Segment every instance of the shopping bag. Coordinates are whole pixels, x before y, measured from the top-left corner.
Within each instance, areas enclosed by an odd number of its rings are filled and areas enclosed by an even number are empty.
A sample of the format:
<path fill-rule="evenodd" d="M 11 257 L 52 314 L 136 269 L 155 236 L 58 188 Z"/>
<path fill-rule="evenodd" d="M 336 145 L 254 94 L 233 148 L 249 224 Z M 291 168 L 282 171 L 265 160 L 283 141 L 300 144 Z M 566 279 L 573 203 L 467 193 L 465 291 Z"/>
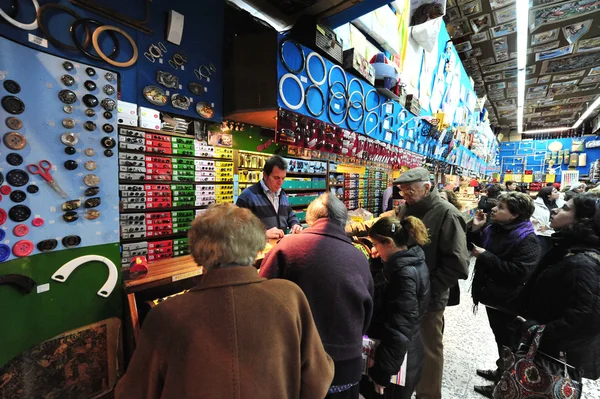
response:
<path fill-rule="evenodd" d="M 368 369 L 373 366 L 374 362 L 374 358 L 376 349 L 380 342 L 380 340 L 368 338 L 367 336 L 363 336 L 363 351 L 362 355 L 363 367 L 362 375 L 368 375 Z M 391 383 L 397 385 L 401 386 L 405 386 L 406 381 L 406 377 L 407 357 L 408 352 L 406 352 L 400 369 L 397 374 L 391 376 Z"/>
<path fill-rule="evenodd" d="M 546 399 L 580 399 L 582 390 L 581 372 L 573 367 L 568 365 L 564 353 L 562 353 L 559 360 L 538 351 L 545 325 L 531 327 L 522 338 L 518 349 L 515 353 L 508 347 L 503 347 L 503 356 L 504 372 L 493 393 L 493 399 L 523 399 L 527 398 Z"/>

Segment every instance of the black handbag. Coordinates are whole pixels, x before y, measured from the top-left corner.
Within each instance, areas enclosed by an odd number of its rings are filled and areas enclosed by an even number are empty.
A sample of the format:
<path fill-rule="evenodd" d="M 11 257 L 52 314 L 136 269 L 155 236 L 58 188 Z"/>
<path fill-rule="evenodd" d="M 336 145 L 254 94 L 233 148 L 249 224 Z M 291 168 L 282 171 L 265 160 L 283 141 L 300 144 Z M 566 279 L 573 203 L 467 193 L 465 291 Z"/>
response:
<path fill-rule="evenodd" d="M 493 393 L 493 399 L 581 399 L 582 387 L 582 373 L 577 369 L 567 364 L 565 356 L 561 351 L 559 360 L 538 350 L 545 327 L 545 324 L 531 327 L 524 335 L 516 352 L 505 346 L 503 350 L 503 374 Z"/>

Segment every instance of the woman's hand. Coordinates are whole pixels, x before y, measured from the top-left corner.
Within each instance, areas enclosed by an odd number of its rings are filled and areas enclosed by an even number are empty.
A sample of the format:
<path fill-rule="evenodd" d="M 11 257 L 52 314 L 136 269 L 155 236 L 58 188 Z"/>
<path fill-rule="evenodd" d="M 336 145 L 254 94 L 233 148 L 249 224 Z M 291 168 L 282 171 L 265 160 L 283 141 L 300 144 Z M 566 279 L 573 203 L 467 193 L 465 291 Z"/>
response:
<path fill-rule="evenodd" d="M 482 210 L 478 210 L 477 214 L 475 216 L 472 221 L 472 231 L 477 231 L 484 227 L 487 221 L 487 215 Z"/>
<path fill-rule="evenodd" d="M 381 386 L 374 382 L 373 382 L 375 390 L 376 393 L 380 395 L 384 395 L 384 393 L 385 387 Z"/>
<path fill-rule="evenodd" d="M 480 247 L 473 244 L 473 248 L 472 252 L 473 256 L 474 256 L 477 258 L 486 251 L 485 249 Z"/>
<path fill-rule="evenodd" d="M 375 259 L 375 258 L 379 258 L 380 256 L 376 248 L 373 246 L 371 249 L 371 257 Z"/>

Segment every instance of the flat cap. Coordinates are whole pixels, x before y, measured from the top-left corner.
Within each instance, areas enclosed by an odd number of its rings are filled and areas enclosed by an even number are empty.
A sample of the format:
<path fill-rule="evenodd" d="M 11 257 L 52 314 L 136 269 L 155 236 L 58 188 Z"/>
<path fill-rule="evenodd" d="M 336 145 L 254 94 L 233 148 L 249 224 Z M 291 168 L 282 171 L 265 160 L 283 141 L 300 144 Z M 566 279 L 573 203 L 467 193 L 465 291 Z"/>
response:
<path fill-rule="evenodd" d="M 422 167 L 418 167 L 409 170 L 405 172 L 398 178 L 393 181 L 393 184 L 402 184 L 416 182 L 420 181 L 425 182 L 430 182 L 430 174 L 428 170 Z"/>

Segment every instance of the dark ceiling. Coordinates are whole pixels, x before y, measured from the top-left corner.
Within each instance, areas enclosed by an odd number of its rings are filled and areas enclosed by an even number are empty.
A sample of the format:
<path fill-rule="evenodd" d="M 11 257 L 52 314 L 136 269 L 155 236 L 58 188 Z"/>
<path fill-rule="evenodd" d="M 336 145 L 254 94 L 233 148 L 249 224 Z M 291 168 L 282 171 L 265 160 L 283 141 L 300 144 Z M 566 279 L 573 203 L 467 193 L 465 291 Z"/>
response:
<path fill-rule="evenodd" d="M 571 126 L 600 93 L 600 25 L 598 21 L 600 0 L 517 0 L 530 2 L 528 54 L 524 130 Z M 517 128 L 516 29 L 516 0 L 447 0 L 446 24 L 466 69 L 473 79 L 478 96 L 487 95 L 492 126 Z"/>

